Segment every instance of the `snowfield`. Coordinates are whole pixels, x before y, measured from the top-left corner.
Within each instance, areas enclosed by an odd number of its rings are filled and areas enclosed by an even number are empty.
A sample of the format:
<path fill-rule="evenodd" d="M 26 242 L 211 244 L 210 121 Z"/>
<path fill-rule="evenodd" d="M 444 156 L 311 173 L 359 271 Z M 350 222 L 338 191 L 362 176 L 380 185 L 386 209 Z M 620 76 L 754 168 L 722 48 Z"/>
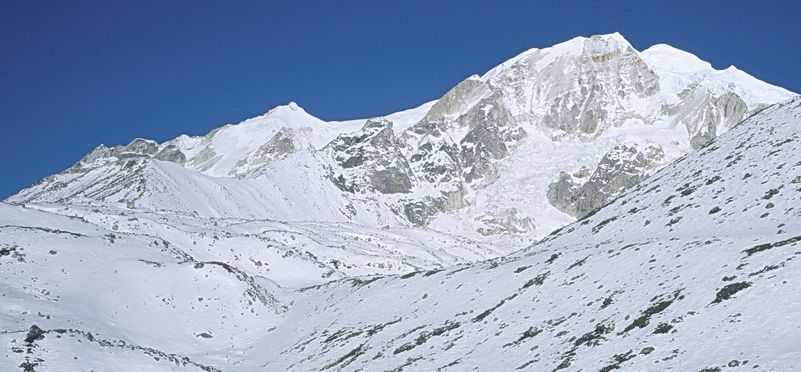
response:
<path fill-rule="evenodd" d="M 801 98 L 732 68 L 719 71 L 692 55 L 661 44 L 638 53 L 618 34 L 576 38 L 549 48 L 529 50 L 485 73 L 467 78 L 439 100 L 381 118 L 335 122 L 317 119 L 293 103 L 235 125 L 223 126 L 202 137 L 181 136 L 161 144 L 139 138 L 126 146 L 98 147 L 66 171 L 46 178 L 0 203 L 0 341 L 5 351 L 0 370 L 44 371 L 187 370 L 216 371 L 454 371 L 475 370 L 792 371 L 801 367 L 801 270 L 797 267 L 801 254 Z"/>

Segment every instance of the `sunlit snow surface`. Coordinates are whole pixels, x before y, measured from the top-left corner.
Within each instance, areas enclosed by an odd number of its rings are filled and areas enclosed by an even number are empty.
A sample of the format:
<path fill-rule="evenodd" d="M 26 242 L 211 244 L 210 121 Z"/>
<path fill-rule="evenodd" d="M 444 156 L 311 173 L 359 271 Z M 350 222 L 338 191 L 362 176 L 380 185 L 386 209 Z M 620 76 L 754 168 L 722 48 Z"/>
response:
<path fill-rule="evenodd" d="M 304 370 L 328 367 L 349 370 L 388 370 L 404 366 L 409 370 L 464 370 L 478 367 L 483 370 L 611 370 L 615 366 L 629 370 L 695 370 L 741 366 L 747 369 L 789 371 L 801 366 L 801 326 L 793 319 L 801 313 L 801 277 L 798 265 L 801 254 L 801 98 L 769 108 L 706 147 L 673 163 L 595 214 L 565 227 L 541 242 L 508 257 L 449 269 L 378 279 L 370 283 L 343 281 L 304 292 L 275 336 L 260 341 L 254 349 L 265 351 L 265 357 L 242 362 L 243 371 L 265 362 L 271 368 Z M 395 311 L 382 311 L 390 303 Z"/>
<path fill-rule="evenodd" d="M 192 219 L 160 222 L 155 214 L 118 216 L 100 211 L 65 210 L 39 211 L 12 205 L 0 205 L 2 294 L 0 327 L 7 357 L 0 359 L 0 370 L 14 370 L 27 361 L 49 371 L 129 369 L 134 370 L 204 369 L 237 370 L 434 370 L 564 369 L 693 370 L 716 367 L 787 371 L 801 364 L 801 327 L 795 320 L 801 313 L 798 261 L 801 244 L 801 98 L 765 109 L 707 146 L 671 164 L 590 217 L 567 226 L 538 243 L 506 257 L 478 263 L 392 276 L 341 280 L 297 291 L 285 290 L 260 276 L 259 260 L 283 274 L 274 277 L 289 289 L 303 284 L 291 275 L 293 270 L 315 270 L 307 260 L 269 255 L 288 252 L 292 241 L 316 239 L 308 226 L 283 226 L 267 222 L 224 223 L 223 227 L 193 225 Z M 364 230 L 360 239 L 391 239 L 395 234 Z M 33 323 L 44 330 L 43 338 L 25 340 Z"/>
<path fill-rule="evenodd" d="M 490 161 L 494 171 L 475 181 L 422 181 L 432 174 L 416 173 L 408 193 L 380 193 L 373 190 L 349 192 L 335 185 L 335 172 L 343 171 L 330 144 L 376 134 L 365 130 L 367 119 L 326 123 L 292 102 L 238 124 L 223 126 L 202 137 L 182 136 L 161 144 L 144 140 L 110 149 L 101 146 L 65 172 L 51 176 L 0 203 L 0 343 L 6 349 L 0 371 L 33 368 L 37 371 L 114 370 L 450 370 L 689 370 L 738 368 L 785 371 L 801 365 L 798 317 L 801 313 L 796 257 L 801 254 L 801 103 L 798 98 L 774 106 L 795 95 L 732 68 L 718 71 L 694 56 L 662 44 L 638 53 L 618 34 L 572 39 L 549 48 L 528 50 L 481 76 L 471 76 L 438 100 L 387 116 L 398 148 L 388 148 L 410 159 L 427 146 L 457 144 L 465 151 L 477 150 L 486 143 L 465 141 L 475 129 L 526 131 L 523 140 L 508 140 L 508 155 Z M 657 173 L 581 222 L 551 205 L 545 191 L 561 174 L 592 170 L 620 144 L 639 151 L 658 146 L 665 155 L 647 171 Z M 414 226 L 403 212 L 403 203 L 437 195 L 455 185 L 464 187 L 455 208 L 438 211 L 425 226 Z M 693 152 L 689 128 L 709 124 L 720 138 Z M 596 114 L 603 110 L 603 117 L 589 132 L 561 125 Z M 730 130 L 731 120 L 716 121 L 742 103 L 750 119 Z M 370 170 L 355 167 L 348 176 L 367 181 Z M 448 161 L 445 151 L 435 151 L 430 159 L 436 166 Z M 442 131 L 420 135 L 419 130 L 432 122 Z M 465 173 L 482 164 L 458 164 Z M 719 108 L 714 100 L 735 97 Z"/>
<path fill-rule="evenodd" d="M 760 81 L 734 68 L 719 71 L 697 57 L 663 44 L 638 52 L 619 34 L 578 37 L 548 48 L 528 50 L 480 76 L 471 76 L 439 100 L 386 116 L 403 147 L 399 149 L 408 160 L 430 145 L 454 144 L 466 151 L 476 148 L 464 138 L 473 129 L 486 127 L 487 134 L 497 130 L 523 130 L 526 135 L 518 141 L 506 140 L 507 156 L 489 160 L 494 171 L 477 180 L 423 181 L 429 175 L 414 167 L 409 192 L 389 195 L 371 191 L 347 193 L 331 181 L 341 172 L 354 172 L 356 178 L 364 176 L 359 171 L 339 168 L 327 146 L 341 135 L 358 136 L 367 119 L 333 122 L 318 119 L 294 103 L 272 109 L 264 115 L 219 128 L 203 136 L 182 136 L 161 144 L 143 141 L 153 147 L 153 153 L 174 149 L 185 155 L 185 162 L 173 163 L 136 157 L 125 163 L 127 149 L 117 156 L 102 155 L 99 149 L 72 170 L 53 176 L 7 199 L 11 202 L 125 206 L 127 200 L 138 210 L 165 210 L 208 217 L 259 218 L 287 221 L 349 222 L 370 226 L 408 227 L 411 223 L 402 210 L 410 203 L 460 189 L 458 206 L 431 216 L 426 228 L 486 241 L 507 240 L 508 235 L 479 233 L 496 228 L 499 220 L 508 225 L 501 228 L 527 240 L 539 238 L 576 219 L 551 205 L 545 192 L 563 171 L 571 175 L 583 168 L 594 170 L 604 155 L 621 144 L 641 149 L 658 145 L 665 157 L 651 166 L 658 168 L 692 150 L 692 135 L 687 128 L 723 133 L 740 118 L 732 113 L 742 108 L 747 116 L 767 106 L 793 97 L 793 93 Z M 292 148 L 279 156 L 266 154 L 265 146 L 280 137 L 292 142 Z M 414 134 L 415 126 L 436 122 L 443 134 L 434 138 Z M 561 128 L 562 123 L 599 116 L 598 128 Z M 435 168 L 450 161 L 440 150 L 441 158 L 425 159 Z M 464 175 L 477 164 L 461 163 L 457 165 Z M 486 121 L 473 114 L 482 110 Z"/>

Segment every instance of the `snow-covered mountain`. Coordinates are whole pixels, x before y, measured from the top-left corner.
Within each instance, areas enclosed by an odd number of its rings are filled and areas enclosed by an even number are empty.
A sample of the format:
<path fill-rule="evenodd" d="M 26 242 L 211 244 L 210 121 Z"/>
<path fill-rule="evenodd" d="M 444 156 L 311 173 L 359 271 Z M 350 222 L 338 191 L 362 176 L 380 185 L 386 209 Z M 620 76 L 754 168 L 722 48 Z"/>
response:
<path fill-rule="evenodd" d="M 49 177 L 6 200 L 13 203 L 49 203 L 122 206 L 132 210 L 155 211 L 164 210 L 207 217 L 266 218 L 287 221 L 347 222 L 370 226 L 416 226 L 488 240 L 507 235 L 537 238 L 600 207 L 618 192 L 642 179 L 645 175 L 703 144 L 764 107 L 791 97 L 792 93 L 762 82 L 733 67 L 719 71 L 694 56 L 662 44 L 639 53 L 619 34 L 579 37 L 549 48 L 528 50 L 482 75 L 468 77 L 438 100 L 382 118 L 325 123 L 293 103 L 273 109 L 266 114 L 235 125 L 226 125 L 200 137 L 181 136 L 161 144 L 139 138 L 127 145 L 110 148 L 101 145 L 65 172 Z"/>
<path fill-rule="evenodd" d="M 206 370 L 569 370 L 590 369 L 677 370 L 738 367 L 785 371 L 801 363 L 796 326 L 787 320 L 801 311 L 793 266 L 801 238 L 801 98 L 731 67 L 720 72 L 694 56 L 662 44 L 638 52 L 619 34 L 576 38 L 548 48 L 528 50 L 484 74 L 467 78 L 435 101 L 383 117 L 338 122 L 319 120 L 293 102 L 238 124 L 224 126 L 200 137 L 181 136 L 162 144 L 139 138 L 124 146 L 99 146 L 66 171 L 46 178 L 0 203 L 0 343 L 7 349 L 0 370 L 143 370 L 195 369 Z"/>
<path fill-rule="evenodd" d="M 801 311 L 801 175 L 801 98 L 771 107 L 733 129 L 710 145 L 669 165 L 595 213 L 556 232 L 536 244 L 511 255 L 481 263 L 391 277 L 336 282 L 306 290 L 295 299 L 295 305 L 277 330 L 254 344 L 258 354 L 231 369 L 247 370 L 262 366 L 277 370 L 537 370 L 644 370 L 719 371 L 739 368 L 788 372 L 801 366 L 801 326 L 792 318 Z M 394 311 L 381 311 L 390 302 Z"/>
<path fill-rule="evenodd" d="M 68 371 L 90 369 L 243 371 L 264 370 L 604 370 L 795 370 L 801 363 L 800 328 L 794 317 L 801 312 L 798 260 L 801 248 L 801 100 L 796 98 L 758 113 L 707 145 L 662 169 L 593 214 L 568 225 L 523 250 L 492 260 L 386 276 L 347 278 L 292 291 L 281 287 L 302 286 L 306 276 L 294 276 L 291 268 L 321 273 L 329 269 L 314 266 L 292 242 L 322 240 L 354 247 L 372 239 L 389 241 L 393 232 L 366 231 L 353 237 L 355 229 L 333 224 L 217 220 L 201 226 L 197 217 L 155 213 L 88 210 L 73 206 L 48 209 L 0 204 L 0 270 L 4 279 L 0 284 L 0 339 L 7 352 L 0 362 L 0 370 Z M 433 237 L 419 236 L 422 245 Z M 274 269 L 277 280 L 267 278 Z"/>

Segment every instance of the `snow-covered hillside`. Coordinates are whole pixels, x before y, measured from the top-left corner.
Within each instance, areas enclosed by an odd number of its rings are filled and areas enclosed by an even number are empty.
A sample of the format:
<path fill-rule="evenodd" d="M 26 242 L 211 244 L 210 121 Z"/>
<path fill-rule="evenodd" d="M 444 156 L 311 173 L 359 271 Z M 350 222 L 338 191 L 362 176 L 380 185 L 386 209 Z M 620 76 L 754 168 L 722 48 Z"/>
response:
<path fill-rule="evenodd" d="M 335 122 L 318 119 L 293 102 L 238 124 L 223 126 L 201 137 L 181 136 L 164 144 L 138 138 L 125 146 L 99 146 L 66 171 L 48 177 L 0 203 L 0 343 L 6 349 L 0 371 L 163 370 L 247 371 L 372 370 L 721 370 L 731 368 L 785 371 L 801 365 L 800 327 L 791 321 L 801 313 L 798 261 L 801 249 L 801 97 L 756 79 L 733 67 L 721 71 L 692 55 L 663 44 L 638 52 L 619 34 L 576 38 L 548 48 L 528 50 L 480 76 L 471 76 L 434 101 L 380 118 Z"/>
<path fill-rule="evenodd" d="M 791 97 L 792 93 L 760 81 L 733 67 L 721 71 L 687 53 L 662 44 L 638 53 L 619 33 L 570 40 L 549 48 L 526 51 L 481 76 L 471 76 L 435 101 L 379 119 L 327 122 L 313 116 L 294 103 L 273 109 L 261 116 L 196 137 L 182 136 L 161 144 L 139 138 L 126 146 L 98 147 L 65 172 L 47 178 L 6 200 L 13 203 L 49 203 L 114 206 L 141 211 L 166 211 L 211 217 L 354 223 L 374 227 L 423 227 L 491 242 L 509 236 L 539 237 L 596 209 L 619 192 L 667 163 L 702 145 L 760 109 Z"/>
<path fill-rule="evenodd" d="M 541 242 L 512 255 L 482 263 L 369 280 L 336 282 L 304 291 L 275 334 L 259 340 L 254 347 L 259 353 L 235 366 L 245 371 L 260 366 L 277 370 L 518 370 L 711 370 L 736 369 L 789 371 L 801 366 L 801 327 L 792 319 L 801 312 L 801 277 L 798 265 L 801 254 L 801 98 L 771 108 L 733 129 L 729 134 L 667 167 L 596 213 L 549 236 Z M 390 302 L 396 311 L 381 310 Z"/>
<path fill-rule="evenodd" d="M 586 370 L 792 370 L 801 364 L 798 316 L 801 312 L 798 261 L 801 245 L 801 97 L 764 110 L 711 143 L 669 165 L 595 213 L 565 227 L 521 251 L 493 260 L 395 275 L 343 279 L 290 291 L 293 277 L 281 277 L 285 288 L 263 276 L 260 267 L 289 271 L 286 267 L 324 272 L 327 268 L 310 269 L 291 241 L 336 236 L 343 226 L 315 227 L 267 221 L 216 221 L 201 227 L 194 216 L 160 221 L 158 213 L 118 215 L 104 210 L 85 211 L 73 206 L 31 208 L 0 204 L 2 294 L 0 336 L 8 357 L 0 359 L 0 369 L 67 371 L 79 369 L 108 370 L 167 370 L 171 369 L 226 370 Z M 361 238 L 341 236 L 352 248 L 369 239 L 390 240 L 395 233 L 366 230 Z"/>

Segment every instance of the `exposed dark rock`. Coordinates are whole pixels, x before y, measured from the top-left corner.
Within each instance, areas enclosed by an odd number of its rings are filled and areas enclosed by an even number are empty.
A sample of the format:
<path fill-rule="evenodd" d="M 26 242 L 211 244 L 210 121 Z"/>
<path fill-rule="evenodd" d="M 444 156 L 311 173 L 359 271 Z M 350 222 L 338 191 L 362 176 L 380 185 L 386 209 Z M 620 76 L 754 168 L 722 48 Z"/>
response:
<path fill-rule="evenodd" d="M 642 312 L 640 316 L 624 329 L 621 333 L 626 333 L 635 328 L 645 328 L 650 322 L 651 317 L 667 309 L 675 300 L 683 298 L 680 294 L 680 291 L 674 291 L 667 299 L 658 301 Z M 657 296 L 661 298 L 665 296 Z"/>
<path fill-rule="evenodd" d="M 398 354 L 412 349 L 427 342 L 430 338 L 444 334 L 461 326 L 461 323 L 457 322 L 448 321 L 443 325 L 436 328 L 429 332 L 421 332 L 415 340 L 414 342 L 409 343 L 402 345 L 393 351 L 394 354 Z"/>
<path fill-rule="evenodd" d="M 767 243 L 754 246 L 743 251 L 745 253 L 750 256 L 756 253 L 771 249 L 776 247 L 780 247 L 786 245 L 793 245 L 801 240 L 801 236 L 798 236 L 777 242 L 771 243 Z"/>
<path fill-rule="evenodd" d="M 326 146 L 324 150 L 330 154 L 341 168 L 340 172 L 333 172 L 330 177 L 334 184 L 344 191 L 352 192 L 367 191 L 365 187 L 386 194 L 406 193 L 410 192 L 412 185 L 411 179 L 412 171 L 402 151 L 403 143 L 394 135 L 392 122 L 384 119 L 371 119 L 366 122 L 360 131 L 353 133 L 340 135 Z"/>
<path fill-rule="evenodd" d="M 592 331 L 586 333 L 574 341 L 574 345 L 577 346 L 583 345 L 586 346 L 596 346 L 600 344 L 600 342 L 606 339 L 604 335 L 608 334 L 614 331 L 615 326 L 614 322 L 608 321 L 610 322 L 603 322 L 596 324 L 595 329 Z"/>
<path fill-rule="evenodd" d="M 673 326 L 667 323 L 662 322 L 664 323 L 659 323 L 653 333 L 656 334 L 663 334 L 667 333 L 674 328 L 673 327 Z"/>
<path fill-rule="evenodd" d="M 505 344 L 503 347 L 513 346 L 517 346 L 526 340 L 530 338 L 532 338 L 536 336 L 542 332 L 542 330 L 532 326 L 533 327 L 530 327 L 520 335 L 518 339 L 513 342 Z"/>
<path fill-rule="evenodd" d="M 351 363 L 355 360 L 361 355 L 365 353 L 366 349 L 364 348 L 364 344 L 357 347 L 341 357 L 335 361 L 323 367 L 322 369 L 325 370 L 335 367 L 339 369 L 343 368 Z"/>
<path fill-rule="evenodd" d="M 36 341 L 43 339 L 44 339 L 45 335 L 45 333 L 41 328 L 36 325 L 32 325 L 29 330 L 24 341 L 29 344 L 31 344 Z"/>
<path fill-rule="evenodd" d="M 725 286 L 717 292 L 716 297 L 712 304 L 716 304 L 729 299 L 736 293 L 751 286 L 752 282 L 739 282 L 737 283 L 733 283 Z"/>

